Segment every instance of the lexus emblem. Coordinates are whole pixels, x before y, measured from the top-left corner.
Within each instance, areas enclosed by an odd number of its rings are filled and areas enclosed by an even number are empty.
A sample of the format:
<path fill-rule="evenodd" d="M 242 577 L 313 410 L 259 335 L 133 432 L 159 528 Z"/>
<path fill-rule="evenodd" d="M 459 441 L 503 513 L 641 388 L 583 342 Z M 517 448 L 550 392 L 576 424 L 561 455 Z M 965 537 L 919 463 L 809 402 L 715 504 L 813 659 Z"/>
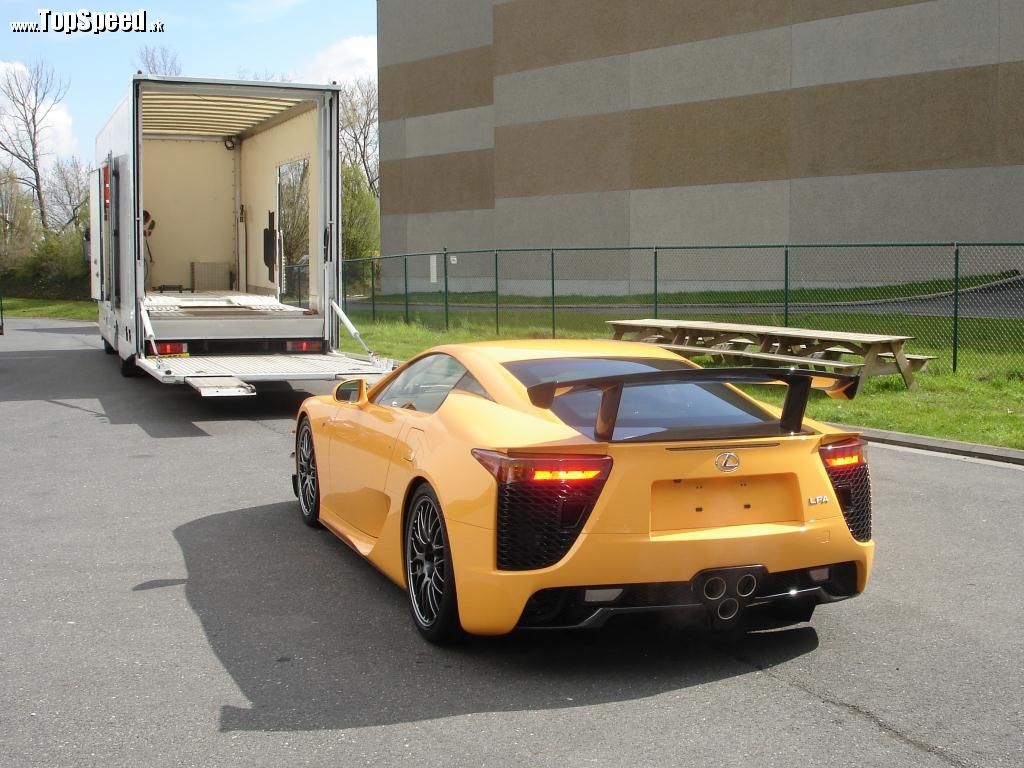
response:
<path fill-rule="evenodd" d="M 715 460 L 715 465 L 721 472 L 733 472 L 740 468 L 740 459 L 735 453 L 727 452 L 717 456 Z"/>

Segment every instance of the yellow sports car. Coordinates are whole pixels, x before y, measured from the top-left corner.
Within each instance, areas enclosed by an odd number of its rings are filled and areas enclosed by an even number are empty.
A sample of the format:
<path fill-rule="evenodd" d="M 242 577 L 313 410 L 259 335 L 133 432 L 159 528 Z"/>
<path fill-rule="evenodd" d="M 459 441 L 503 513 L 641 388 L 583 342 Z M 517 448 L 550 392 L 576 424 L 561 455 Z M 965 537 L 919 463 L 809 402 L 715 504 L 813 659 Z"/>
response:
<path fill-rule="evenodd" d="M 406 590 L 415 626 L 429 642 L 449 642 L 464 632 L 494 636 L 521 627 L 594 627 L 616 614 L 659 610 L 690 611 L 723 631 L 743 626 L 745 615 L 760 611 L 791 622 L 809 620 L 816 604 L 849 598 L 864 591 L 872 565 L 871 494 L 864 442 L 854 435 L 803 418 L 811 387 L 847 400 L 857 391 L 855 377 L 781 368 L 701 368 L 652 344 L 611 341 L 527 340 L 446 345 L 425 351 L 368 389 L 361 379 L 340 383 L 333 395 L 306 399 L 297 415 L 294 487 L 305 522 L 324 525 Z M 760 403 L 733 386 L 776 382 L 789 387 L 782 409 Z"/>

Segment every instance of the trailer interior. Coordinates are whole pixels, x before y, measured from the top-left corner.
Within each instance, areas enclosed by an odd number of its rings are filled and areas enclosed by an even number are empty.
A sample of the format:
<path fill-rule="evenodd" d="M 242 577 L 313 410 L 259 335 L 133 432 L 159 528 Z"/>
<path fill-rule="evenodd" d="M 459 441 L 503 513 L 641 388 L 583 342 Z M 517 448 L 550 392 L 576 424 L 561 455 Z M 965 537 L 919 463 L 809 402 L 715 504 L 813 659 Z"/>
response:
<path fill-rule="evenodd" d="M 99 159 L 91 221 L 95 230 L 93 295 L 99 302 L 101 332 L 107 351 L 119 353 L 123 375 L 133 375 L 138 368 L 165 384 L 186 383 L 205 396 L 246 396 L 255 394 L 255 382 L 376 378 L 391 370 L 391 362 L 372 355 L 336 301 L 338 232 L 336 91 L 329 87 L 176 78 L 136 77 L 132 152 L 122 152 L 127 101 L 115 111 L 97 141 Z M 340 321 L 367 354 L 342 353 L 336 349 Z M 133 213 L 137 238 L 120 237 L 118 221 Z M 122 188 L 135 199 L 126 212 L 120 192 Z"/>
<path fill-rule="evenodd" d="M 324 279 L 318 233 L 322 231 L 324 216 L 319 161 L 322 156 L 319 93 L 261 87 L 196 85 L 191 90 L 179 83 L 144 82 L 140 84 L 142 251 L 145 290 L 144 305 L 157 339 L 188 341 L 190 354 L 287 352 L 287 342 L 324 338 Z"/>

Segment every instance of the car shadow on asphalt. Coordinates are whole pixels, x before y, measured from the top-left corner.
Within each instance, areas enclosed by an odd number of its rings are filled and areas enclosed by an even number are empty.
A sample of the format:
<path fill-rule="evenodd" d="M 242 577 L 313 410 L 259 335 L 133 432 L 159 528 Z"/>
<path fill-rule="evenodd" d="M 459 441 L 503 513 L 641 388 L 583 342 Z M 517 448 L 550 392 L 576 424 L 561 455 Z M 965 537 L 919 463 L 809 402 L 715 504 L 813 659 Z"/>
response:
<path fill-rule="evenodd" d="M 403 592 L 325 530 L 305 527 L 293 503 L 281 503 L 212 515 L 182 525 L 174 531 L 187 567 L 186 597 L 200 620 L 214 652 L 252 706 L 222 706 L 220 730 L 273 731 L 336 729 L 411 722 L 473 713 L 577 707 L 647 697 L 763 670 L 813 651 L 819 643 L 815 630 L 808 626 L 747 634 L 729 645 L 707 632 L 659 621 L 623 620 L 596 631 L 524 631 L 500 638 L 474 638 L 453 649 L 436 648 L 423 641 L 412 626 Z M 165 585 L 155 580 L 138 585 L 139 590 Z"/>
<path fill-rule="evenodd" d="M 14 351 L 0 353 L 0 402 L 47 401 L 57 406 L 84 411 L 111 425 L 137 425 L 153 438 L 205 437 L 209 434 L 198 425 L 202 422 L 294 418 L 300 404 L 311 393 L 283 382 L 261 386 L 256 397 L 230 398 L 203 398 L 187 385 L 172 386 L 161 384 L 145 374 L 130 378 L 120 376 L 118 356 L 105 354 L 99 349 L 53 349 L 42 351 Z M 99 408 L 78 401 L 98 400 Z"/>

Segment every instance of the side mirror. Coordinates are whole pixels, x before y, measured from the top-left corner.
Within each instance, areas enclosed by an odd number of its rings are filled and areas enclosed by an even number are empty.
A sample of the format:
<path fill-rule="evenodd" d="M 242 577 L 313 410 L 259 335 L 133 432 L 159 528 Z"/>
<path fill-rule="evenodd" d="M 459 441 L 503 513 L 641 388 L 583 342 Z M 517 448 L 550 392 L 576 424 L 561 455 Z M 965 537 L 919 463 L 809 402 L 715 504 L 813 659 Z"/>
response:
<path fill-rule="evenodd" d="M 365 379 L 349 379 L 339 383 L 334 390 L 334 397 L 336 401 L 357 404 L 362 404 L 367 402 L 367 391 Z"/>

